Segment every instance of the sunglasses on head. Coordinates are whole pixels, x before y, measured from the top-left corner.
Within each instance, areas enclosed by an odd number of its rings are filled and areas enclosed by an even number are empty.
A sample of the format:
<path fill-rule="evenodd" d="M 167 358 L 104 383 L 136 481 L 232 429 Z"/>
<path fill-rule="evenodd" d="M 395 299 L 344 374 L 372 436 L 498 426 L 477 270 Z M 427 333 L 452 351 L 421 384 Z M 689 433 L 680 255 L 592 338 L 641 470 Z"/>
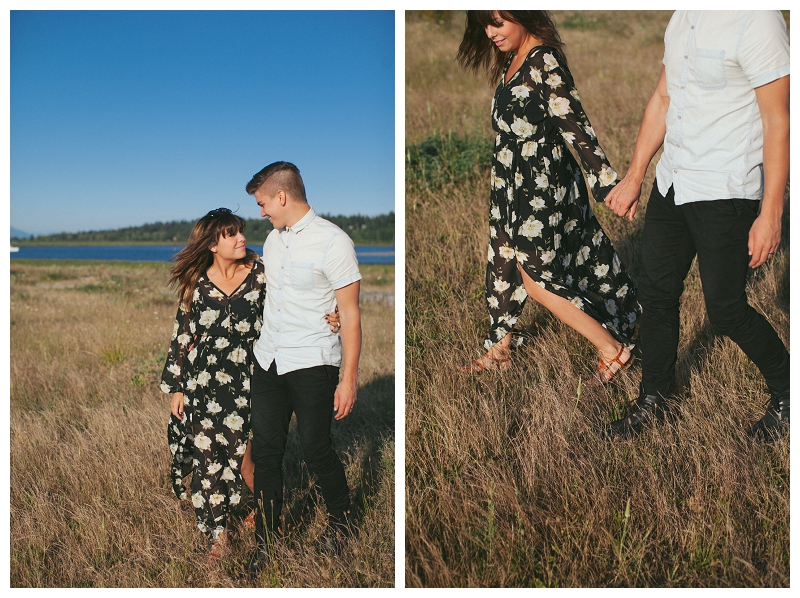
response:
<path fill-rule="evenodd" d="M 211 217 L 220 216 L 232 213 L 231 209 L 226 208 L 222 207 L 214 210 L 209 211 L 206 215 L 206 217 Z"/>

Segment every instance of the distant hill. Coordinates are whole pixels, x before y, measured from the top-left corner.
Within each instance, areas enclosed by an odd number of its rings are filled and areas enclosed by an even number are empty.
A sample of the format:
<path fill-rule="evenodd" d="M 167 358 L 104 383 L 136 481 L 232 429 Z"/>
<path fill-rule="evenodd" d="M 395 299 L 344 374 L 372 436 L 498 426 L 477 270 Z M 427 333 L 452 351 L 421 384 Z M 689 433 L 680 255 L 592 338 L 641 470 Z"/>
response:
<path fill-rule="evenodd" d="M 158 244 L 185 243 L 196 221 L 175 221 L 164 223 L 160 222 L 134 227 L 111 230 L 22 237 L 14 234 L 15 229 L 12 228 L 12 240 L 22 245 L 51 244 Z M 320 215 L 344 229 L 356 244 L 366 245 L 395 244 L 394 228 L 395 215 L 393 211 L 387 214 L 372 217 L 359 215 L 351 216 L 342 216 Z M 272 226 L 267 219 L 246 219 L 246 235 L 249 244 L 263 243 Z M 17 231 L 25 235 L 24 231 Z"/>
<path fill-rule="evenodd" d="M 28 238 L 32 236 L 31 234 L 16 228 L 12 227 L 10 228 L 11 238 L 14 239 L 24 239 Z"/>

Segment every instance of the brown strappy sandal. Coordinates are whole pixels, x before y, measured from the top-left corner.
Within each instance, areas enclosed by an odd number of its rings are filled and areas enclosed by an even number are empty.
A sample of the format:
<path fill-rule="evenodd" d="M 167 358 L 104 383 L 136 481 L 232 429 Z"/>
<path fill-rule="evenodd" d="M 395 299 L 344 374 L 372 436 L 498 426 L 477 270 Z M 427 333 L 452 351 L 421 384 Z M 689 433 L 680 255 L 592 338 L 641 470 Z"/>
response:
<path fill-rule="evenodd" d="M 489 370 L 506 371 L 510 369 L 512 361 L 510 354 L 510 349 L 499 349 L 500 358 L 491 357 L 489 351 L 479 358 L 469 363 L 463 364 L 459 366 L 460 370 L 467 373 Z"/>
<path fill-rule="evenodd" d="M 611 382 L 617 374 L 629 368 L 632 364 L 634 360 L 633 354 L 629 350 L 629 355 L 627 360 L 623 362 L 620 358 L 627 349 L 626 345 L 622 345 L 617 355 L 609 361 L 604 360 L 601 356 L 599 360 L 597 369 L 594 378 L 595 384 L 599 386 L 604 386 Z M 617 365 L 616 369 L 612 369 L 615 364 Z"/>

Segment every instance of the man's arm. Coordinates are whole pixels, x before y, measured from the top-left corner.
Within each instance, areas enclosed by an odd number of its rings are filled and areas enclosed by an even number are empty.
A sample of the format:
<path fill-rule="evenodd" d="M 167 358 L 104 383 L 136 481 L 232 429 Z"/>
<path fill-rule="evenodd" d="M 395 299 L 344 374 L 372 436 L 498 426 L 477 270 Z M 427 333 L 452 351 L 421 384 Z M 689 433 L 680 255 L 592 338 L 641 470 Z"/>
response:
<path fill-rule="evenodd" d="M 648 102 L 637 138 L 632 161 L 624 178 L 607 195 L 605 203 L 618 215 L 633 220 L 638 204 L 644 177 L 651 160 L 664 141 L 666 130 L 666 116 L 670 101 L 666 81 L 665 69 L 663 65 L 655 91 Z"/>
<path fill-rule="evenodd" d="M 789 75 L 754 89 L 763 123 L 763 161 L 764 191 L 760 213 L 750 229 L 748 247 L 751 258 L 749 265 L 753 269 L 764 263 L 777 249 L 780 242 L 784 197 L 789 169 Z"/>
<path fill-rule="evenodd" d="M 360 281 L 357 281 L 334 291 L 339 310 L 339 315 L 341 327 L 340 334 L 342 341 L 343 362 L 341 379 L 335 391 L 334 402 L 335 419 L 340 420 L 349 415 L 355 404 L 357 397 L 358 375 L 358 364 L 360 355 L 362 338 L 359 306 L 358 302 L 360 286 Z"/>

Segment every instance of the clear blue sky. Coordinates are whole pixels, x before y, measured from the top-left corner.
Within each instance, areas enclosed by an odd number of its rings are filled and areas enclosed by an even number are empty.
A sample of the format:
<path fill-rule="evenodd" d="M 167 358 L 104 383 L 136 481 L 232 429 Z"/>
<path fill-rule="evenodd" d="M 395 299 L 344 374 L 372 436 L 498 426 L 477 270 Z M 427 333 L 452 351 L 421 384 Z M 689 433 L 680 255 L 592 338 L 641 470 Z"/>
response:
<path fill-rule="evenodd" d="M 11 11 L 10 60 L 11 226 L 33 234 L 110 229 L 161 221 L 197 219 L 211 209 L 226 205 L 245 217 L 259 217 L 255 202 L 243 189 L 253 174 L 276 159 L 294 162 L 303 175 L 310 204 L 320 213 L 375 215 L 394 211 L 394 11 L 335 11 Z"/>

